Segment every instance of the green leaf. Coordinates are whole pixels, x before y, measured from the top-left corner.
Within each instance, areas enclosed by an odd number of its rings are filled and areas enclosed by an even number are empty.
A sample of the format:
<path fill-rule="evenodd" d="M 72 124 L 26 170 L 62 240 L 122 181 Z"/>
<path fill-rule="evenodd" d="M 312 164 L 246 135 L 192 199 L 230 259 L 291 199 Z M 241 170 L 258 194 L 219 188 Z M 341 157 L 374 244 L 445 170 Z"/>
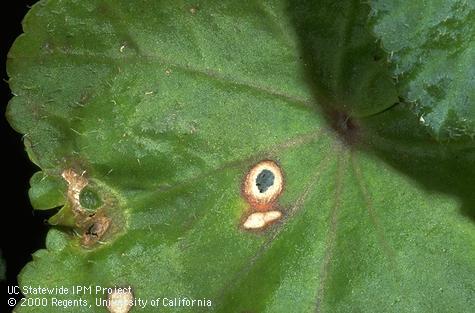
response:
<path fill-rule="evenodd" d="M 33 207 L 38 210 L 45 210 L 58 207 L 64 204 L 66 200 L 65 197 L 65 193 L 67 189 L 66 183 L 63 180 L 56 176 L 51 176 L 46 174 L 42 172 L 37 172 L 31 177 L 30 184 L 29 197 Z"/>
<path fill-rule="evenodd" d="M 399 90 L 406 100 L 414 103 L 414 110 L 422 124 L 429 126 L 438 138 L 443 140 L 475 138 L 475 65 L 475 2 L 462 0 L 411 1 L 407 0 L 373 0 L 371 4 L 375 22 L 374 31 L 389 55 L 389 59 L 393 64 L 393 74 L 398 83 Z"/>
<path fill-rule="evenodd" d="M 107 312 L 101 287 L 131 287 L 134 299 L 148 302 L 141 312 L 176 311 L 166 299 L 182 299 L 179 309 L 190 312 L 474 312 L 475 281 L 475 232 L 474 228 L 475 142 L 436 143 L 404 104 L 400 104 L 382 53 L 366 22 L 370 8 L 355 1 L 208 1 L 198 4 L 179 1 L 70 1 L 48 0 L 35 4 L 23 23 L 25 34 L 18 38 L 10 52 L 8 66 L 11 88 L 16 96 L 10 102 L 7 115 L 13 127 L 25 135 L 28 153 L 44 172 L 69 186 L 60 189 L 67 204 L 49 221 L 60 227 L 49 230 L 45 249 L 37 251 L 19 276 L 20 286 L 68 287 L 69 295 L 27 295 L 48 300 L 46 307 L 17 307 L 15 312 Z M 284 187 L 276 199 L 257 206 L 244 190 L 250 168 L 264 160 L 273 160 L 283 173 Z M 250 230 L 244 228 L 247 218 L 258 210 L 279 211 L 283 216 L 264 229 Z M 91 292 L 72 294 L 73 286 L 92 287 Z M 279 177 L 275 171 L 261 184 L 277 183 Z M 77 301 L 60 303 L 54 299 Z"/>
<path fill-rule="evenodd" d="M 384 53 L 376 43 L 374 38 L 366 27 L 368 8 L 355 1 L 326 1 L 319 1 L 319 7 L 309 10 L 309 7 L 317 7 L 310 1 L 302 1 L 292 2 L 289 10 L 290 16 L 298 34 L 308 80 L 312 82 L 312 92 L 319 101 L 319 105 L 327 109 L 329 107 L 344 111 L 356 117 L 368 116 L 383 111 L 398 102 L 397 94 L 389 72 Z"/>

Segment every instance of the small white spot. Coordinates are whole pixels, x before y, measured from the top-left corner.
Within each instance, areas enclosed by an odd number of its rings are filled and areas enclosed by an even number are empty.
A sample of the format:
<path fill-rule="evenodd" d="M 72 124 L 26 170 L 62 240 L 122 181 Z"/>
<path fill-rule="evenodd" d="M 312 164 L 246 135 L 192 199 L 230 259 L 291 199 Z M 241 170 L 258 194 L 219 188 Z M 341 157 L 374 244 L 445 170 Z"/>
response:
<path fill-rule="evenodd" d="M 422 115 L 419 120 L 420 122 L 424 124 L 425 122 L 425 120 Z"/>
<path fill-rule="evenodd" d="M 261 228 L 274 221 L 278 219 L 283 215 L 280 211 L 277 211 L 273 210 L 275 211 L 260 212 L 252 213 L 243 224 L 243 227 L 247 229 L 257 229 Z"/>
<path fill-rule="evenodd" d="M 118 292 L 116 291 L 109 294 L 107 307 L 110 313 L 127 313 L 129 312 L 131 308 L 133 303 L 134 297 L 131 291 L 126 290 L 123 292 Z"/>
<path fill-rule="evenodd" d="M 124 50 L 126 46 L 124 45 L 123 44 L 120 48 L 120 52 L 123 53 L 123 49 Z"/>

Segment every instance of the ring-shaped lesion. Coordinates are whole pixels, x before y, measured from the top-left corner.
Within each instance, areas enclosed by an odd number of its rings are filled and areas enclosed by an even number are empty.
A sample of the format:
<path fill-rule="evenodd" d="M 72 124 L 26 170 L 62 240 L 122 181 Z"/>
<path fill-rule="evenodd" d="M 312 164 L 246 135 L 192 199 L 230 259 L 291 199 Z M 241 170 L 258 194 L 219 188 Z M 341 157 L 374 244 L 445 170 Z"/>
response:
<path fill-rule="evenodd" d="M 253 229 L 260 229 L 276 221 L 281 218 L 282 214 L 276 207 L 276 202 L 278 198 L 282 193 L 284 185 L 284 177 L 280 166 L 275 161 L 269 160 L 263 160 L 253 166 L 248 172 L 244 180 L 242 192 L 244 197 L 249 204 L 251 212 L 247 217 L 243 223 L 243 227 L 248 230 Z"/>

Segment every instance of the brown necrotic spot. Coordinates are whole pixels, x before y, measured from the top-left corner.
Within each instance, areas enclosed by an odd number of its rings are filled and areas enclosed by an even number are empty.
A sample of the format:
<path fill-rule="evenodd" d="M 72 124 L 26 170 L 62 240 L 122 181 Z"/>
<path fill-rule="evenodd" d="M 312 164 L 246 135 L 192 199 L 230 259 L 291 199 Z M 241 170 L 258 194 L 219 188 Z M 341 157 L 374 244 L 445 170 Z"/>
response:
<path fill-rule="evenodd" d="M 71 169 L 63 170 L 62 177 L 68 182 L 68 190 L 67 195 L 69 203 L 75 223 L 75 231 L 81 235 L 81 244 L 85 247 L 91 247 L 101 242 L 106 235 L 110 233 L 111 226 L 117 225 L 117 223 L 112 223 L 112 219 L 110 214 L 110 207 L 116 205 L 112 199 L 108 199 L 104 204 L 101 198 L 97 184 L 90 184 L 89 180 L 85 177 L 85 172 L 79 173 Z M 116 215 L 116 220 L 119 218 Z"/>
<path fill-rule="evenodd" d="M 283 182 L 284 184 L 283 175 L 281 169 L 277 164 L 277 163 L 271 160 L 264 160 L 253 166 L 246 175 L 243 186 L 243 195 L 253 208 L 260 210 L 266 210 L 272 207 L 276 200 L 283 190 Z"/>
<path fill-rule="evenodd" d="M 95 216 L 88 219 L 88 224 L 85 228 L 82 238 L 82 244 L 87 247 L 92 245 L 99 241 L 104 235 L 108 229 L 111 221 L 110 219 L 104 216 Z"/>

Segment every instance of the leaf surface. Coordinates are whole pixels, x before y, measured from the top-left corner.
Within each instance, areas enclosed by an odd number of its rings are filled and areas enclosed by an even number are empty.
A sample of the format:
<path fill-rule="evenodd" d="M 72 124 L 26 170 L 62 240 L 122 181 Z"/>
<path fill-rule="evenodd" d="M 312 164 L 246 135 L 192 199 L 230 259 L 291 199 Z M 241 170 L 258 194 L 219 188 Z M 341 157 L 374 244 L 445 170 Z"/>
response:
<path fill-rule="evenodd" d="M 26 151 L 43 172 L 33 177 L 30 197 L 38 210 L 56 206 L 63 200 L 64 207 L 49 221 L 56 226 L 49 231 L 45 249 L 36 252 L 19 277 L 21 286 L 92 286 L 92 294 L 47 295 L 49 307 L 17 307 L 15 312 L 108 312 L 102 301 L 108 297 L 94 287 L 132 287 L 134 298 L 148 301 L 142 312 L 175 311 L 164 298 L 210 299 L 211 307 L 183 305 L 180 309 L 191 312 L 473 312 L 475 237 L 473 224 L 475 143 L 443 145 L 436 143 L 407 108 L 399 103 L 384 57 L 365 23 L 370 8 L 355 1 L 323 1 L 317 6 L 311 1 L 208 1 L 199 5 L 180 1 L 70 1 L 48 0 L 34 6 L 24 21 L 24 32 L 10 50 L 8 68 L 13 94 L 7 113 L 13 127 L 25 135 Z M 284 190 L 272 208 L 284 214 L 277 222 L 259 231 L 244 230 L 243 221 L 254 211 L 241 192 L 247 172 L 257 161 L 274 159 L 284 172 Z M 77 300 L 80 296 L 88 306 L 53 306 L 53 298 Z M 88 202 L 92 220 L 79 211 Z M 86 180 L 89 193 L 82 192 Z"/>
<path fill-rule="evenodd" d="M 459 0 L 414 1 L 404 0 L 393 1 L 377 0 L 371 2 L 374 19 L 374 31 L 389 55 L 389 59 L 393 64 L 393 74 L 403 97 L 409 102 L 414 102 L 414 110 L 423 125 L 428 125 L 439 140 L 466 140 L 475 136 L 475 79 L 475 2 Z"/>

